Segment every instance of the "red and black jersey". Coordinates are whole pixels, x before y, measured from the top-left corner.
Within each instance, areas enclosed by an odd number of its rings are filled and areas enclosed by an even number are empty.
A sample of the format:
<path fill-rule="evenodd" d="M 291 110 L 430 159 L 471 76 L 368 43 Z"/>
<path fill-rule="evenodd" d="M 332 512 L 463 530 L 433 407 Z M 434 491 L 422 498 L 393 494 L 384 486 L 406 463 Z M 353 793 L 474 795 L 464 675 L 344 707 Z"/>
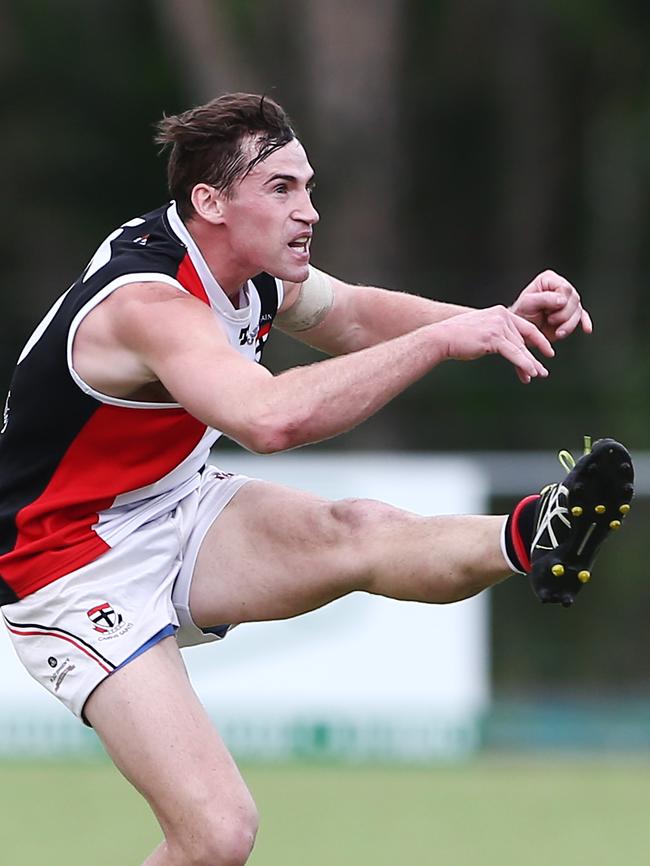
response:
<path fill-rule="evenodd" d="M 77 328 L 87 313 L 120 286 L 134 282 L 169 282 L 209 304 L 233 346 L 252 361 L 260 361 L 263 347 L 282 296 L 282 283 L 267 274 L 260 274 L 242 288 L 239 308 L 234 307 L 217 283 L 172 204 L 126 223 L 104 240 L 78 280 L 59 298 L 31 336 L 16 365 L 6 403 L 0 437 L 0 605 L 14 602 L 95 559 L 143 522 L 170 508 L 197 485 L 200 471 L 219 432 L 206 427 L 176 403 L 140 403 L 100 394 L 81 379 L 72 367 L 72 344 Z"/>

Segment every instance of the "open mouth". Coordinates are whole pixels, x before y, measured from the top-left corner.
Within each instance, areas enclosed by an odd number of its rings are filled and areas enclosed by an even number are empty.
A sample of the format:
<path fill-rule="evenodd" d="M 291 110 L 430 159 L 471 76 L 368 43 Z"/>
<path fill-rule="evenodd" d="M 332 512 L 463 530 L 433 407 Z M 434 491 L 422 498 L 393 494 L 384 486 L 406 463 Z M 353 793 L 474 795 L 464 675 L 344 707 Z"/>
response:
<path fill-rule="evenodd" d="M 310 235 L 306 235 L 300 237 L 289 243 L 289 247 L 294 251 L 299 254 L 308 255 L 311 237 Z"/>

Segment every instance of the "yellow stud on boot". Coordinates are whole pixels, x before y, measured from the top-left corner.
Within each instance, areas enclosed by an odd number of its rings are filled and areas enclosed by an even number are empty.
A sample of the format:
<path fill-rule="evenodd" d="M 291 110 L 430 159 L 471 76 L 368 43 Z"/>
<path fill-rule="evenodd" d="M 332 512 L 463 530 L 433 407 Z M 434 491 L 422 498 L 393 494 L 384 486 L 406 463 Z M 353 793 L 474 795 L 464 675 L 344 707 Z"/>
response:
<path fill-rule="evenodd" d="M 565 572 L 564 566 L 558 562 L 557 564 L 553 565 L 551 569 L 552 574 L 556 577 L 562 577 Z"/>
<path fill-rule="evenodd" d="M 583 570 L 579 572 L 577 576 L 580 581 L 580 582 L 585 583 L 589 581 L 591 577 L 590 572 L 587 570 Z"/>
<path fill-rule="evenodd" d="M 619 508 L 619 512 L 624 515 L 628 514 L 630 510 L 631 506 L 630 505 L 626 503 L 627 504 L 622 504 Z"/>
<path fill-rule="evenodd" d="M 606 505 L 596 505 L 594 509 L 595 513 L 601 514 L 605 513 L 606 509 Z"/>
<path fill-rule="evenodd" d="M 576 517 L 580 517 L 583 513 L 583 508 L 580 506 L 575 506 L 571 508 L 571 512 L 572 516 Z"/>
<path fill-rule="evenodd" d="M 609 524 L 610 529 L 611 529 L 615 530 L 620 528 L 621 526 L 621 521 L 619 520 L 612 520 Z"/>

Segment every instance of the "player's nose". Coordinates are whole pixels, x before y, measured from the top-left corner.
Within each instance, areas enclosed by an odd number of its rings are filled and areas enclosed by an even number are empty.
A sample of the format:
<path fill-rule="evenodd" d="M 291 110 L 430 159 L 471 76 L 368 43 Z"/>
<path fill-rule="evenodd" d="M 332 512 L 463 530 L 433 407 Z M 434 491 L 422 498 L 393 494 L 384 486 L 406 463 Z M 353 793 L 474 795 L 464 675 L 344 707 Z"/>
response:
<path fill-rule="evenodd" d="M 305 194 L 298 208 L 293 212 L 293 219 L 312 225 L 316 224 L 320 220 L 320 216 L 313 204 L 309 194 Z"/>

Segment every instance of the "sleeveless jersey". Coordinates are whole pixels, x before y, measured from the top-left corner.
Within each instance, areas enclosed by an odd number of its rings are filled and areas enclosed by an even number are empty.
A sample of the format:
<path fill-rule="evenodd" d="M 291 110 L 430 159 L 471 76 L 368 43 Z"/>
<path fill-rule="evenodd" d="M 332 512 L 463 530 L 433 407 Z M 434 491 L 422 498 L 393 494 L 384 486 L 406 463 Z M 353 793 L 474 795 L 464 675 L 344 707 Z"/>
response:
<path fill-rule="evenodd" d="M 266 273 L 257 275 L 240 292 L 240 307 L 236 310 L 216 281 L 172 203 L 122 225 L 104 240 L 81 276 L 54 304 L 24 347 L 12 378 L 0 432 L 0 605 L 14 602 L 95 559 L 139 526 L 169 510 L 197 486 L 211 447 L 220 435 L 174 403 L 148 403 L 115 398 L 95 391 L 78 376 L 72 365 L 72 346 L 76 331 L 87 313 L 119 287 L 128 283 L 155 281 L 177 286 L 210 306 L 232 346 L 251 361 L 259 361 L 282 295 L 282 283 Z"/>

